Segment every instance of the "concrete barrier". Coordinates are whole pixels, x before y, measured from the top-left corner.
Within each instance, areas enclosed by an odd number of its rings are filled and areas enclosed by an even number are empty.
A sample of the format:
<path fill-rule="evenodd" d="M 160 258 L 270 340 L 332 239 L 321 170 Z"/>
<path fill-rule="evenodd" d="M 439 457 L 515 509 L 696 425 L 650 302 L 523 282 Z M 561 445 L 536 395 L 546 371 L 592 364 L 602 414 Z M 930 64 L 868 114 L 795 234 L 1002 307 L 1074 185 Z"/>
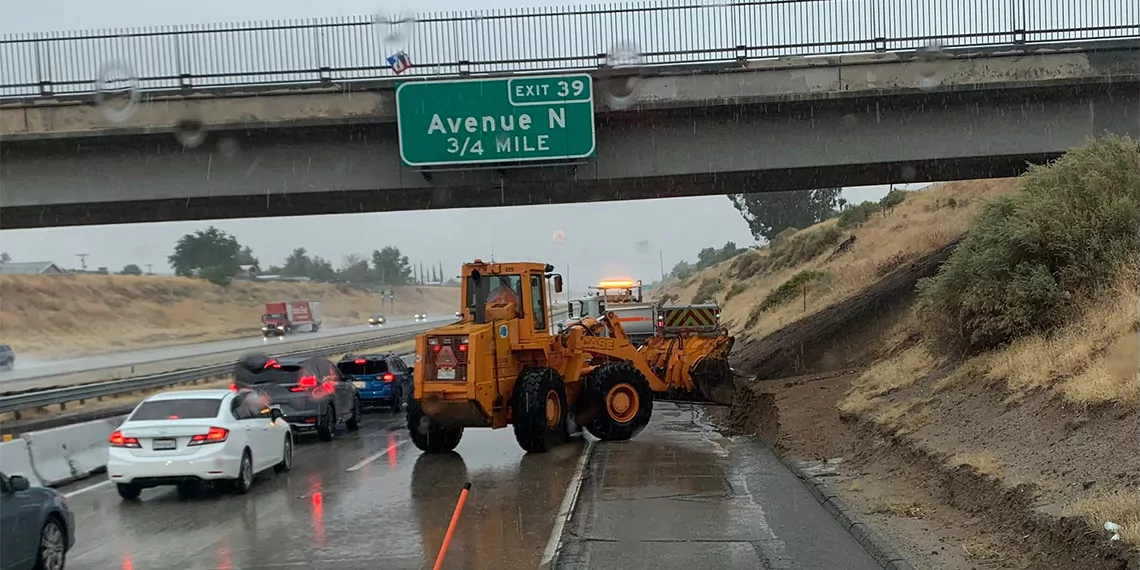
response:
<path fill-rule="evenodd" d="M 0 471 L 9 476 L 20 475 L 28 479 L 32 485 L 39 486 L 43 484 L 33 466 L 27 442 L 22 438 L 0 443 Z"/>
<path fill-rule="evenodd" d="M 30 451 L 31 463 L 44 485 L 56 486 L 87 477 L 105 468 L 108 454 L 108 437 L 122 419 L 117 418 L 84 423 L 25 434 L 21 436 Z"/>

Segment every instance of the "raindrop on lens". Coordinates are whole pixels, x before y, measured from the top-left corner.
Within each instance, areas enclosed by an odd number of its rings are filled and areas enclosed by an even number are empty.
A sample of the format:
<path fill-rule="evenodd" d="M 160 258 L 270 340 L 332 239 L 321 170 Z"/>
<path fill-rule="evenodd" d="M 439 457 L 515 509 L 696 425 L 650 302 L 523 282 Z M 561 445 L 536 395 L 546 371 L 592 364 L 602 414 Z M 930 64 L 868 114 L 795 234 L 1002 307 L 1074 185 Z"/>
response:
<path fill-rule="evenodd" d="M 919 87 L 925 90 L 930 90 L 938 86 L 941 82 L 939 70 L 939 61 L 945 57 L 941 43 L 935 40 L 929 43 L 920 50 L 920 59 L 922 67 L 920 72 Z"/>
<path fill-rule="evenodd" d="M 96 106 L 107 120 L 116 123 L 124 122 L 134 114 L 139 100 L 139 85 L 138 78 L 133 69 L 129 64 L 121 60 L 112 60 L 105 63 L 100 67 L 95 84 L 95 96 Z"/>
<path fill-rule="evenodd" d="M 220 139 L 217 143 L 216 147 L 219 154 L 226 158 L 231 158 L 237 155 L 239 149 L 239 145 L 236 139 L 231 136 L 227 136 Z"/>
<path fill-rule="evenodd" d="M 379 10 L 374 14 L 373 23 L 385 44 L 397 47 L 401 46 L 410 40 L 415 25 L 417 21 L 415 14 L 405 9 L 398 8 L 393 10 L 383 9 Z"/>
<path fill-rule="evenodd" d="M 177 123 L 174 130 L 174 134 L 179 143 L 188 148 L 195 148 L 202 144 L 206 137 L 206 131 L 204 125 L 200 120 L 192 119 L 183 119 Z"/>
<path fill-rule="evenodd" d="M 637 103 L 637 93 L 641 80 L 640 75 L 617 75 L 604 80 L 604 96 L 609 108 L 619 110 L 628 108 Z M 627 42 L 621 42 L 611 47 L 606 56 L 606 66 L 612 70 L 637 69 L 645 62 L 638 45 Z"/>

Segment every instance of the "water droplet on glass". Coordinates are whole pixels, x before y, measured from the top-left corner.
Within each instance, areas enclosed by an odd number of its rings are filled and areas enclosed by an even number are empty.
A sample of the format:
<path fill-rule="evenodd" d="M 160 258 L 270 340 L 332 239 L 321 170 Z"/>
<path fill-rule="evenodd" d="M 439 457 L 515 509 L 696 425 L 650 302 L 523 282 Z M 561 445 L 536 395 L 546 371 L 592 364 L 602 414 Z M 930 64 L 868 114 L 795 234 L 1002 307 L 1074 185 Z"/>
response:
<path fill-rule="evenodd" d="M 95 99 L 97 107 L 108 121 L 119 123 L 123 122 L 130 118 L 135 111 L 139 98 L 139 87 L 138 78 L 133 69 L 129 64 L 121 60 L 112 60 L 103 64 L 99 70 L 95 84 Z"/>
<path fill-rule="evenodd" d="M 859 122 L 858 117 L 852 113 L 848 113 L 843 116 L 842 120 L 844 126 L 849 128 L 857 126 Z"/>
<path fill-rule="evenodd" d="M 400 47 L 410 41 L 417 21 L 416 15 L 410 10 L 403 8 L 382 8 L 373 15 L 373 23 L 383 42 L 389 46 Z"/>
<path fill-rule="evenodd" d="M 908 182 L 913 182 L 917 177 L 917 169 L 912 165 L 907 164 L 903 166 L 900 171 L 900 175 L 903 181 Z"/>
<path fill-rule="evenodd" d="M 628 75 L 629 71 L 619 71 L 618 75 L 605 80 L 603 94 L 609 108 L 618 110 L 628 108 L 637 102 L 637 93 L 641 80 L 640 74 Z M 625 42 L 621 42 L 611 47 L 606 56 L 606 66 L 612 70 L 635 70 L 639 71 L 644 62 L 644 58 L 636 44 Z"/>
<path fill-rule="evenodd" d="M 237 155 L 239 149 L 239 145 L 236 139 L 231 136 L 227 136 L 220 139 L 217 143 L 216 147 L 219 154 L 226 158 L 231 158 Z"/>
<path fill-rule="evenodd" d="M 557 245 L 562 245 L 565 243 L 565 233 L 561 230 L 556 230 L 553 235 L 553 239 Z"/>
<path fill-rule="evenodd" d="M 947 54 L 943 50 L 942 44 L 936 40 L 929 43 L 919 50 L 919 60 L 922 65 L 920 72 L 919 83 L 919 87 L 924 90 L 930 90 L 938 86 L 941 82 L 940 66 L 939 61 L 945 58 Z"/>
<path fill-rule="evenodd" d="M 204 125 L 200 120 L 192 119 L 184 119 L 177 123 L 174 130 L 174 134 L 177 140 L 186 148 L 194 148 L 200 145 L 206 139 L 206 131 Z"/>

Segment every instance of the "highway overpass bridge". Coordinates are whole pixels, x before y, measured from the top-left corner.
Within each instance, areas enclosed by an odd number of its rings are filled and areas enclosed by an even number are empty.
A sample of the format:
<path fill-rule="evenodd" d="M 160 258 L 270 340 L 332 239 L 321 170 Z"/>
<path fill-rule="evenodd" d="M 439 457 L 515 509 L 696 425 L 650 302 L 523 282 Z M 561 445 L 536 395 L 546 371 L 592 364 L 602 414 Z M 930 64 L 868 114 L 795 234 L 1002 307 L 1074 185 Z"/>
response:
<path fill-rule="evenodd" d="M 1029 163 L 1051 159 L 1090 136 L 1113 131 L 1140 137 L 1140 34 L 1136 14 L 1122 11 L 1116 20 L 1076 32 L 1017 28 L 980 38 L 962 30 L 923 37 L 902 29 L 906 42 L 863 31 L 833 30 L 832 42 L 761 44 L 714 37 L 723 47 L 693 59 L 691 45 L 672 52 L 640 48 L 642 60 L 626 67 L 552 55 L 537 69 L 534 57 L 463 59 L 451 53 L 450 72 L 438 63 L 418 68 L 404 81 L 343 66 L 320 65 L 316 79 L 280 80 L 280 68 L 257 72 L 222 69 L 209 73 L 136 73 L 138 102 L 129 113 L 108 112 L 109 104 L 97 105 L 88 80 L 0 82 L 0 186 L 0 223 L 6 228 L 598 201 L 1016 175 Z M 847 6 L 854 4 L 806 0 L 792 5 Z M 64 77 L 84 77 L 78 66 L 64 66 Z M 932 36 L 951 47 L 925 49 Z M 954 0 L 926 0 L 926 4 L 954 4 Z M 175 48 L 190 40 L 176 34 Z M 863 52 L 823 55 L 827 50 Z M 771 2 L 749 3 L 772 10 Z M 516 73 L 494 68 L 515 65 Z"/>

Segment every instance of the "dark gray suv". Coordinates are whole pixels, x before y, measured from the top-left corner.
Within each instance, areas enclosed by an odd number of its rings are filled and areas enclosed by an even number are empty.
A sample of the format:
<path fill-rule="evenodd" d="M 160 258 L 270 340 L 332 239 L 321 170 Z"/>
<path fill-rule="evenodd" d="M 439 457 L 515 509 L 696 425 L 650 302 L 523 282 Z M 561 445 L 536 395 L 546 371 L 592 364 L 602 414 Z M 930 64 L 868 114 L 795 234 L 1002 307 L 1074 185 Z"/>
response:
<path fill-rule="evenodd" d="M 4 344 L 0 344 L 0 371 L 8 371 L 14 369 L 14 362 L 15 358 L 13 349 L 8 345 Z"/>
<path fill-rule="evenodd" d="M 74 516 L 67 506 L 62 494 L 52 489 L 32 486 L 24 476 L 0 474 L 0 570 L 64 570 L 67 553 L 75 543 Z"/>

